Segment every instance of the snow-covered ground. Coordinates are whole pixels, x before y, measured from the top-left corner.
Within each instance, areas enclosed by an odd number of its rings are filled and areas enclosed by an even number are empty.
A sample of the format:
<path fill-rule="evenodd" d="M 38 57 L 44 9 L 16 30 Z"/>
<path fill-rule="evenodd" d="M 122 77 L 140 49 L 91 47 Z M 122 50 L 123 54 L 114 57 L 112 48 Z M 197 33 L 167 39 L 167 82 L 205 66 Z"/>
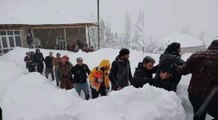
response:
<path fill-rule="evenodd" d="M 28 73 L 25 69 L 25 64 L 23 60 L 26 52 L 31 50 L 24 48 L 15 48 L 15 49 L 0 57 L 0 103 L 3 110 L 4 120 L 95 120 L 113 120 L 131 120 L 135 119 L 140 120 L 176 120 L 192 120 L 192 108 L 188 100 L 187 93 L 187 89 L 189 82 L 190 76 L 183 77 L 178 87 L 178 92 L 176 93 L 167 91 L 147 85 L 140 89 L 133 88 L 132 86 L 127 87 L 123 90 L 109 93 L 109 96 L 101 97 L 97 99 L 87 101 L 78 96 L 78 95 L 74 89 L 68 91 L 60 89 L 55 86 L 55 83 L 36 72 L 32 73 Z M 77 57 L 83 57 L 85 62 L 91 69 L 98 65 L 101 60 L 106 58 L 112 62 L 118 53 L 119 49 L 111 49 L 102 49 L 92 53 L 85 53 L 81 52 L 75 53 L 65 51 L 45 50 L 41 50 L 45 57 L 48 55 L 49 51 L 53 51 L 54 55 L 59 52 L 63 55 L 67 55 L 70 57 L 70 61 L 74 64 Z M 132 73 L 134 73 L 134 70 L 138 63 L 143 57 L 143 53 L 139 52 L 131 51 L 130 58 Z M 153 56 L 157 62 L 160 55 L 156 54 L 146 54 L 145 55 Z M 186 59 L 191 55 L 186 53 L 182 58 Z"/>

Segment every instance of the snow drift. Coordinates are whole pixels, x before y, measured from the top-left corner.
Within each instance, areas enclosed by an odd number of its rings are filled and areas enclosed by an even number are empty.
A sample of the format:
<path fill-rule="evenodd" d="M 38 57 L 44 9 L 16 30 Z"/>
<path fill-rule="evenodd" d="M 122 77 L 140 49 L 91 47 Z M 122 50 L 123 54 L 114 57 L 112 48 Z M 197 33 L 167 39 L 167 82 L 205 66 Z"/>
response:
<path fill-rule="evenodd" d="M 53 82 L 38 73 L 28 73 L 25 69 L 25 64 L 23 60 L 26 52 L 31 50 L 24 48 L 15 48 L 15 49 L 0 57 L 1 86 L 11 80 L 7 88 L 0 88 L 7 92 L 4 94 L 0 94 L 2 98 L 1 106 L 3 109 L 4 120 L 73 120 L 101 120 L 99 119 L 109 120 L 113 119 L 118 120 L 130 120 L 134 119 L 141 120 L 174 120 L 176 117 L 179 120 L 185 120 L 186 115 L 182 105 L 182 101 L 177 96 L 174 92 L 170 92 L 147 85 L 140 89 L 137 89 L 130 86 L 120 91 L 110 93 L 109 96 L 101 97 L 97 99 L 87 101 L 78 96 L 78 95 L 74 89 L 68 91 L 57 88 Z M 70 57 L 70 61 L 74 64 L 77 57 L 83 57 L 85 64 L 86 62 L 91 69 L 98 65 L 101 60 L 107 58 L 112 62 L 115 58 L 119 51 L 115 49 L 104 49 L 91 53 L 85 53 L 81 52 L 75 53 L 64 51 L 46 50 L 40 49 L 46 57 L 50 51 L 53 51 L 54 55 L 59 52 L 63 55 L 67 55 Z M 130 58 L 133 73 L 137 63 L 143 59 L 143 53 L 139 52 L 131 51 Z M 149 55 L 158 60 L 159 54 L 146 54 L 144 55 Z M 7 72 L 5 68 L 11 68 Z"/>
<path fill-rule="evenodd" d="M 63 120 L 103 120 L 113 120 L 111 119 L 120 120 L 131 120 L 135 119 L 140 120 L 174 120 L 176 117 L 179 120 L 185 120 L 185 113 L 180 100 L 174 92 L 170 92 L 147 85 L 140 89 L 137 89 L 131 86 L 128 87 L 118 92 L 111 92 L 109 96 L 101 97 L 97 99 L 86 101 L 79 97 L 74 89 L 68 91 L 59 89 L 52 85 L 49 80 L 42 76 L 38 73 L 31 73 L 20 78 L 13 83 L 8 90 L 3 100 L 2 106 L 4 110 L 4 119 L 9 120 Z"/>

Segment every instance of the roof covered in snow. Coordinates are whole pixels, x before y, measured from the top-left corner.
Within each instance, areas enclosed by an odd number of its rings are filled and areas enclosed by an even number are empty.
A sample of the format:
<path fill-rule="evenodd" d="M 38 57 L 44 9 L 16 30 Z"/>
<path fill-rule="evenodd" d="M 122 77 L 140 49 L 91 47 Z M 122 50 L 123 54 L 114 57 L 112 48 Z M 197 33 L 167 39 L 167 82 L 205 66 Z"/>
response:
<path fill-rule="evenodd" d="M 83 23 L 95 23 L 97 22 L 96 15 L 93 15 L 93 13 L 96 13 L 96 2 L 93 2 L 93 0 L 88 0 L 90 1 L 84 0 L 12 0 L 6 0 L 4 1 L 0 1 L 0 6 L 1 10 L 0 12 L 1 16 L 0 23 L 3 24 L 62 24 Z M 87 4 L 84 3 L 86 2 Z"/>
<path fill-rule="evenodd" d="M 178 34 L 174 34 L 166 35 L 160 38 L 160 42 L 163 44 L 169 45 L 169 44 L 173 42 L 177 42 L 181 44 L 181 47 L 195 47 L 202 46 L 203 44 L 203 42 L 197 38 L 193 36 L 187 34 L 177 33 Z"/>

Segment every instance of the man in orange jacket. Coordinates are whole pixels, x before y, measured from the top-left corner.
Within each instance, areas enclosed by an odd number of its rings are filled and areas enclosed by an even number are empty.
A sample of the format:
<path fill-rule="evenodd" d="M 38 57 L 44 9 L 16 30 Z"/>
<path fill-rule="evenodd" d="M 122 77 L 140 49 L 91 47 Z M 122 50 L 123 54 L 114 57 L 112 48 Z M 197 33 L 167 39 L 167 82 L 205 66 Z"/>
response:
<path fill-rule="evenodd" d="M 108 75 L 108 73 L 110 69 L 110 64 L 109 60 L 105 59 L 101 61 L 100 65 L 94 68 L 89 75 L 89 80 L 91 88 L 92 96 L 93 99 L 98 97 L 100 93 L 101 96 L 106 96 L 107 92 L 108 89 L 109 91 L 110 85 L 110 81 Z"/>

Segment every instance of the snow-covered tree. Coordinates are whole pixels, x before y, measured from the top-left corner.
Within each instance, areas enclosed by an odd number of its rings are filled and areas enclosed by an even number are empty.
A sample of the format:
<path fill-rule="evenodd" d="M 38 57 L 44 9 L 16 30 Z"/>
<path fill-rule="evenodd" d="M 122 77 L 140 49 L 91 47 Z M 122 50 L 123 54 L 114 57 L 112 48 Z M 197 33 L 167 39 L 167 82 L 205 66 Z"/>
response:
<path fill-rule="evenodd" d="M 90 41 L 90 45 L 94 47 L 94 49 L 97 49 L 98 45 L 97 47 L 98 42 L 97 39 L 98 41 L 97 31 L 97 27 L 95 26 L 91 27 L 88 28 L 89 32 Z"/>
<path fill-rule="evenodd" d="M 106 40 L 106 36 L 105 35 L 106 31 L 106 27 L 105 22 L 103 19 L 101 19 L 100 24 L 100 46 L 104 48 L 107 46 L 105 46 Z"/>
<path fill-rule="evenodd" d="M 181 32 L 185 34 L 192 35 L 192 33 L 189 25 L 186 25 L 182 27 Z"/>
<path fill-rule="evenodd" d="M 144 35 L 145 37 L 144 28 L 144 12 L 140 9 L 139 13 L 138 18 L 135 24 L 133 24 L 133 28 L 135 31 L 135 33 L 131 41 L 131 48 L 134 49 L 138 50 L 142 50 L 145 48 L 143 48 L 145 44 Z"/>
<path fill-rule="evenodd" d="M 126 11 L 126 15 L 125 24 L 125 33 L 126 39 L 130 39 L 131 37 L 131 18 L 130 14 Z"/>
<path fill-rule="evenodd" d="M 111 31 L 111 27 L 110 23 L 107 23 L 105 32 L 106 40 L 106 44 L 105 42 L 106 47 L 115 48 L 116 48 L 116 45 L 114 35 Z"/>

